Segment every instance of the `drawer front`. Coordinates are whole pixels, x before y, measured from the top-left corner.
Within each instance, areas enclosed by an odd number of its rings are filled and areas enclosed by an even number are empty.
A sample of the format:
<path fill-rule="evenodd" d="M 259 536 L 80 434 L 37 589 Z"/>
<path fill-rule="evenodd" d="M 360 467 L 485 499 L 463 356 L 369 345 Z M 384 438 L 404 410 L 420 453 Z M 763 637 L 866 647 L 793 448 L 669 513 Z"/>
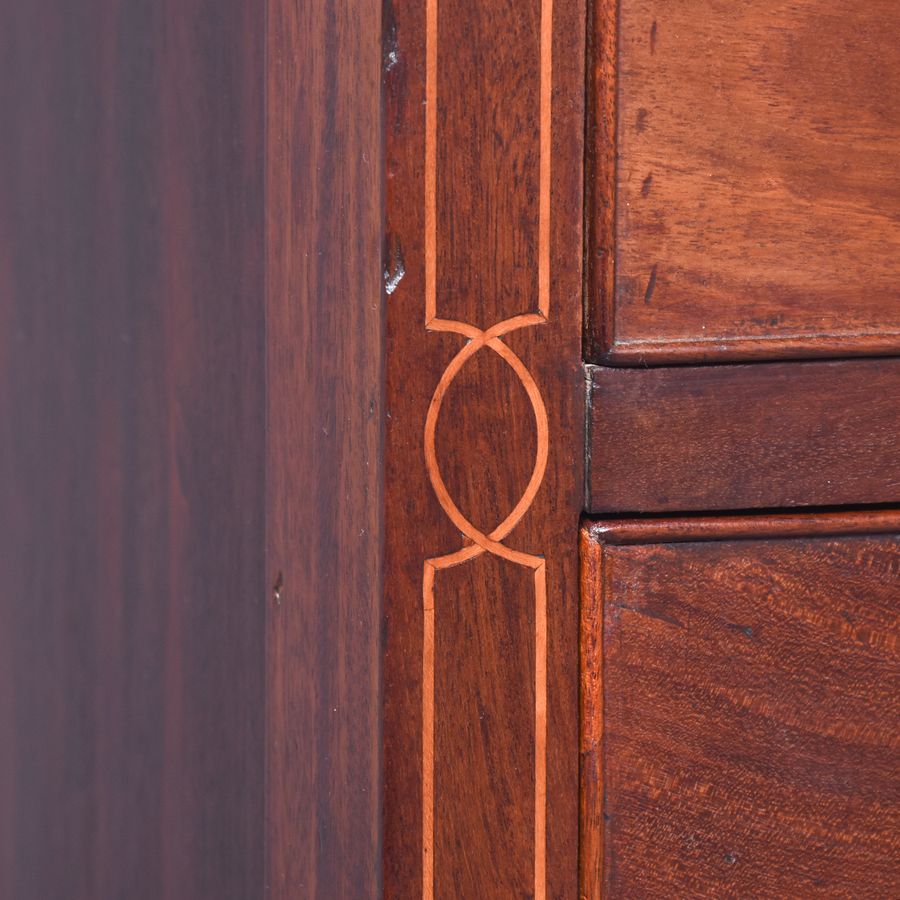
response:
<path fill-rule="evenodd" d="M 584 897 L 689 896 L 889 896 L 896 890 L 900 807 L 900 659 L 897 648 L 900 601 L 900 514 L 876 513 L 626 522 L 586 527 L 583 532 L 582 707 L 582 888 Z"/>
<path fill-rule="evenodd" d="M 896 437 L 900 407 L 900 359 L 859 359 L 746 365 L 639 368 L 591 367 L 590 372 L 588 510 L 595 513 L 666 512 L 900 502 L 900 442 Z"/>
<path fill-rule="evenodd" d="M 738 5 L 709 0 L 600 0 L 595 11 L 593 115 L 591 274 L 589 340 L 594 360 L 625 363 L 888 353 L 900 350 L 900 101 L 900 59 L 893 46 L 900 27 L 900 6 L 893 0 L 776 0 Z"/>

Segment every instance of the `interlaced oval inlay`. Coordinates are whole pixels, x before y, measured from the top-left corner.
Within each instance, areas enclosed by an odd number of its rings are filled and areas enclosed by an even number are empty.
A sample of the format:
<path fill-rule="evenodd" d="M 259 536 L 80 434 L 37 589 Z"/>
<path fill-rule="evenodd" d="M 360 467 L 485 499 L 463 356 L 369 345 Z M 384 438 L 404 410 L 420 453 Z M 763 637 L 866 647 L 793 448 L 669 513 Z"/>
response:
<path fill-rule="evenodd" d="M 448 517 L 471 544 L 452 553 L 429 560 L 437 569 L 460 563 L 486 552 L 517 564 L 533 568 L 541 563 L 541 558 L 505 546 L 503 542 L 530 507 L 540 487 L 547 464 L 549 431 L 546 408 L 535 380 L 518 355 L 501 338 L 517 329 L 545 322 L 541 315 L 522 315 L 502 321 L 486 330 L 451 320 L 434 320 L 429 327 L 433 330 L 454 331 L 467 337 L 468 341 L 448 365 L 435 390 L 427 413 L 425 425 L 425 459 L 430 480 L 440 505 Z M 478 529 L 460 510 L 448 491 L 438 464 L 435 446 L 435 434 L 442 404 L 449 388 L 467 361 L 484 348 L 489 348 L 508 364 L 520 381 L 530 401 L 535 417 L 537 444 L 532 474 L 521 497 L 507 517 L 488 534 Z"/>
<path fill-rule="evenodd" d="M 425 325 L 428 331 L 459 333 L 468 341 L 445 368 L 432 397 L 425 420 L 424 453 L 428 475 L 442 510 L 467 541 L 460 549 L 424 560 L 422 592 L 423 612 L 422 677 L 422 900 L 435 900 L 435 572 L 466 562 L 486 553 L 533 571 L 534 609 L 534 827 L 533 900 L 546 900 L 547 894 L 547 571 L 544 558 L 508 547 L 504 542 L 532 505 L 544 478 L 548 457 L 549 433 L 547 412 L 535 379 L 518 355 L 502 339 L 518 329 L 548 324 L 550 305 L 550 277 L 551 149 L 553 0 L 540 0 L 540 94 L 538 255 L 537 264 L 537 311 L 506 319 L 486 329 L 437 316 L 437 248 L 438 0 L 425 0 L 425 182 L 424 237 Z M 524 492 L 510 513 L 490 533 L 483 532 L 467 519 L 449 493 L 438 464 L 435 446 L 437 423 L 447 391 L 467 361 L 486 348 L 499 355 L 517 376 L 527 394 L 535 416 L 537 441 L 533 471 Z"/>

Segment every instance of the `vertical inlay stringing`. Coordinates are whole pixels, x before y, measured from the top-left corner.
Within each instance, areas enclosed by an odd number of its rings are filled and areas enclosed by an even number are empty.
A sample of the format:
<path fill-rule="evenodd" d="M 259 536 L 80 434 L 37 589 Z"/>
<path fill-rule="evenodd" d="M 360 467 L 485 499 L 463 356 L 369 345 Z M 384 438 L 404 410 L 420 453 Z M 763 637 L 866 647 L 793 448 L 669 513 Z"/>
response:
<path fill-rule="evenodd" d="M 458 551 L 425 559 L 423 577 L 422 722 L 422 834 L 423 898 L 430 900 L 434 897 L 434 843 L 435 611 L 435 573 L 488 553 L 533 571 L 535 613 L 534 803 L 534 895 L 537 900 L 546 900 L 547 689 L 547 583 L 545 558 L 508 548 L 503 542 L 529 509 L 542 483 L 548 459 L 549 431 L 547 414 L 539 388 L 522 360 L 503 341 L 504 336 L 518 329 L 547 324 L 550 310 L 550 212 L 552 69 L 552 0 L 541 0 L 540 23 L 540 105 L 537 311 L 508 318 L 484 330 L 465 322 L 437 317 L 437 144 L 438 0 L 426 0 L 425 207 L 425 326 L 428 331 L 455 332 L 468 340 L 447 366 L 433 394 L 425 421 L 424 452 L 428 474 L 441 508 L 468 541 Z M 498 354 L 510 367 L 524 386 L 535 416 L 537 439 L 534 467 L 526 489 L 509 515 L 489 535 L 478 530 L 460 511 L 447 490 L 437 462 L 435 437 L 440 408 L 447 391 L 466 361 L 485 347 Z"/>

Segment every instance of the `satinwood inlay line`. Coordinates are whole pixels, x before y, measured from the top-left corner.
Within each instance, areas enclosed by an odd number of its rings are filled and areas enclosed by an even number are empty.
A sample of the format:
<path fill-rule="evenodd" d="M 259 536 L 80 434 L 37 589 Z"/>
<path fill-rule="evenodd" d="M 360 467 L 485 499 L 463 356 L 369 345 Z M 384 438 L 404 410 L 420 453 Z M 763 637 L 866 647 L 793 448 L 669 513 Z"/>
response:
<path fill-rule="evenodd" d="M 434 776 L 435 572 L 458 565 L 487 553 L 533 570 L 535 606 L 534 897 L 538 900 L 546 899 L 546 822 L 547 638 L 547 592 L 545 558 L 509 548 L 503 542 L 528 511 L 543 481 L 549 450 L 549 432 L 547 412 L 537 384 L 522 360 L 501 340 L 505 335 L 520 329 L 548 323 L 550 305 L 550 216 L 552 67 L 552 0 L 541 0 L 540 35 L 540 137 L 538 243 L 538 311 L 508 318 L 486 329 L 455 320 L 437 317 L 436 189 L 438 34 L 438 0 L 426 0 L 425 206 L 425 324 L 426 330 L 462 334 L 468 341 L 447 366 L 436 387 L 426 415 L 424 439 L 425 465 L 440 506 L 468 541 L 461 549 L 424 560 L 423 588 L 422 829 L 423 898 L 434 900 Z M 535 416 L 537 439 L 534 467 L 528 485 L 511 513 L 487 535 L 466 519 L 449 494 L 436 459 L 435 435 L 442 402 L 453 380 L 468 360 L 485 347 L 498 354 L 511 368 L 524 387 Z"/>

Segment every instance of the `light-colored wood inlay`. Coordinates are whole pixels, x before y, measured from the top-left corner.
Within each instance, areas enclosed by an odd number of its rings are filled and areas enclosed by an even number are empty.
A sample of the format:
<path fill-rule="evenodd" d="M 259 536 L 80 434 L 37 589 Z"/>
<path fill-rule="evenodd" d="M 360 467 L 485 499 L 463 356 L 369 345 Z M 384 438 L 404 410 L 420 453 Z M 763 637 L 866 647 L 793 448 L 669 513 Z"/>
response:
<path fill-rule="evenodd" d="M 425 295 L 426 323 L 430 323 L 436 316 L 436 164 L 437 142 L 437 64 L 438 0 L 426 0 L 426 74 L 425 135 Z"/>
<path fill-rule="evenodd" d="M 434 630 L 434 566 L 428 561 L 425 565 L 423 580 L 424 614 L 423 643 L 423 714 L 422 718 L 423 736 L 423 896 L 429 900 L 433 897 L 434 872 L 433 857 L 434 813 L 434 658 L 435 639 Z"/>
<path fill-rule="evenodd" d="M 540 76 L 540 161 L 539 178 L 540 182 L 539 201 L 539 309 L 544 318 L 549 318 L 550 300 L 550 208 L 552 132 L 551 124 L 552 106 L 552 12 L 553 0 L 542 0 L 541 15 Z"/>
<path fill-rule="evenodd" d="M 544 900 L 546 893 L 546 806 L 547 784 L 546 761 L 547 727 L 547 603 L 546 567 L 543 561 L 535 571 L 535 820 L 534 824 L 535 838 L 535 856 L 534 865 L 535 897 Z"/>
<path fill-rule="evenodd" d="M 546 899 L 547 687 L 547 586 L 545 558 L 507 547 L 503 542 L 532 505 L 544 478 L 549 450 L 548 417 L 539 388 L 525 364 L 502 340 L 504 336 L 519 329 L 547 324 L 550 306 L 550 230 L 552 73 L 552 0 L 541 1 L 540 50 L 540 128 L 538 278 L 537 312 L 518 315 L 484 329 L 459 321 L 437 317 L 436 257 L 438 0 L 426 0 L 425 219 L 425 322 L 427 331 L 458 333 L 468 340 L 443 372 L 430 403 L 425 423 L 424 452 L 428 475 L 442 509 L 468 541 L 460 550 L 425 560 L 423 576 L 422 827 L 423 898 L 434 900 L 434 843 L 435 601 L 435 573 L 487 553 L 533 570 L 535 607 L 534 897 L 538 900 Z M 537 442 L 533 472 L 525 491 L 509 515 L 487 535 L 479 530 L 462 514 L 450 495 L 439 469 L 435 445 L 437 424 L 444 397 L 457 374 L 473 355 L 485 348 L 497 353 L 510 367 L 524 386 L 535 416 Z"/>

